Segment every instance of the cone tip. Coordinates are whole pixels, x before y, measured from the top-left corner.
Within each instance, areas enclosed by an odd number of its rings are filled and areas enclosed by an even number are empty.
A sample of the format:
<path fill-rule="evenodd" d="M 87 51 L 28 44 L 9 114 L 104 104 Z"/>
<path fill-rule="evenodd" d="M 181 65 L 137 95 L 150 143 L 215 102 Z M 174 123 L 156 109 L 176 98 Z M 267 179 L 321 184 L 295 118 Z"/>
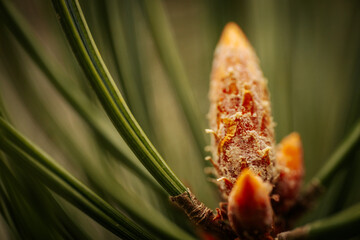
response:
<path fill-rule="evenodd" d="M 299 134 L 297 132 L 293 132 L 287 136 L 281 141 L 280 146 L 281 146 L 278 150 L 277 156 L 277 160 L 278 164 L 285 166 L 293 170 L 296 170 L 301 171 L 303 167 L 303 158 L 301 138 Z"/>
<path fill-rule="evenodd" d="M 233 22 L 229 22 L 225 26 L 220 39 L 219 44 L 219 45 L 223 45 L 235 47 L 239 47 L 243 46 L 245 47 L 250 46 L 250 45 L 245 35 L 241 29 L 237 24 Z"/>
<path fill-rule="evenodd" d="M 250 170 L 248 169 L 244 169 L 238 178 L 232 191 L 232 197 L 236 198 L 237 200 L 242 199 L 247 195 L 251 194 L 252 193 L 257 192 L 257 194 L 262 193 L 263 197 L 267 197 L 269 194 L 271 190 L 271 186 Z"/>

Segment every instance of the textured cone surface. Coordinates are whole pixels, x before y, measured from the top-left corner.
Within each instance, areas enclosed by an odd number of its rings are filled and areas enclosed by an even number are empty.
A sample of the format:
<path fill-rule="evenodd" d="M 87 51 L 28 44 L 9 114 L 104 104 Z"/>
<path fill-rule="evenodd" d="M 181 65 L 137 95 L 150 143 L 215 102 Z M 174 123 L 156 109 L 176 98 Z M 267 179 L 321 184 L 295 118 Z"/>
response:
<path fill-rule="evenodd" d="M 228 207 L 228 215 L 231 226 L 237 233 L 241 237 L 246 232 L 252 233 L 255 232 L 266 232 L 271 226 L 273 222 L 273 212 L 269 195 L 272 188 L 270 184 L 263 181 L 260 177 L 255 175 L 251 170 L 245 169 L 240 175 L 229 196 Z"/>
<path fill-rule="evenodd" d="M 246 168 L 251 169 L 255 174 L 260 176 L 265 181 L 272 182 L 276 175 L 274 164 L 274 159 L 275 155 L 274 148 L 274 125 L 272 121 L 267 82 L 263 75 L 259 66 L 257 57 L 246 37 L 238 26 L 234 23 L 228 23 L 225 28 L 215 51 L 211 79 L 211 83 L 209 96 L 210 100 L 210 107 L 209 116 L 210 126 L 214 133 L 212 140 L 211 150 L 213 157 L 212 161 L 219 177 L 227 181 L 220 181 L 220 188 L 226 200 L 241 171 Z"/>
<path fill-rule="evenodd" d="M 280 142 L 277 147 L 276 154 L 277 167 L 280 175 L 278 181 L 274 190 L 274 192 L 280 196 L 280 201 L 274 205 L 276 211 L 280 213 L 286 212 L 295 202 L 299 192 L 302 183 L 302 179 L 304 174 L 303 161 L 303 151 L 300 137 L 298 133 L 291 133 Z"/>

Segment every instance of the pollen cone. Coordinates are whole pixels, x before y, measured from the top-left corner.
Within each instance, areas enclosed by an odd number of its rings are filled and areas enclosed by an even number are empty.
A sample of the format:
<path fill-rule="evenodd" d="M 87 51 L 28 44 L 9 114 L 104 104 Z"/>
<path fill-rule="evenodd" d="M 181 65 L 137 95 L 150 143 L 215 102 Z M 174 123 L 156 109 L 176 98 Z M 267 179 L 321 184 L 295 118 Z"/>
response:
<path fill-rule="evenodd" d="M 294 132 L 286 137 L 278 144 L 276 154 L 277 167 L 280 174 L 274 192 L 279 195 L 279 202 L 274 205 L 276 212 L 282 213 L 287 211 L 294 203 L 298 195 L 299 191 L 301 185 L 304 172 L 303 163 L 303 154 L 301 140 L 299 134 Z"/>
<path fill-rule="evenodd" d="M 276 170 L 274 166 L 275 156 L 274 125 L 272 121 L 270 103 L 266 80 L 263 75 L 259 65 L 257 57 L 247 38 L 236 23 L 228 23 L 225 27 L 219 41 L 215 51 L 212 70 L 209 96 L 210 100 L 210 110 L 208 115 L 211 129 L 213 130 L 214 136 L 212 140 L 211 149 L 213 157 L 213 162 L 219 178 L 225 178 L 233 184 L 224 184 L 224 182 L 219 182 L 224 199 L 226 200 L 231 190 L 230 186 L 234 185 L 239 175 L 243 169 L 248 168 L 267 182 L 272 182 L 277 176 Z"/>
<path fill-rule="evenodd" d="M 245 169 L 241 173 L 229 196 L 228 207 L 228 215 L 231 226 L 239 236 L 243 236 L 246 231 L 251 234 L 265 232 L 270 228 L 273 222 L 273 213 L 269 195 L 272 189 L 271 185 L 268 183 L 263 181 L 260 177 L 255 175 L 251 170 Z"/>

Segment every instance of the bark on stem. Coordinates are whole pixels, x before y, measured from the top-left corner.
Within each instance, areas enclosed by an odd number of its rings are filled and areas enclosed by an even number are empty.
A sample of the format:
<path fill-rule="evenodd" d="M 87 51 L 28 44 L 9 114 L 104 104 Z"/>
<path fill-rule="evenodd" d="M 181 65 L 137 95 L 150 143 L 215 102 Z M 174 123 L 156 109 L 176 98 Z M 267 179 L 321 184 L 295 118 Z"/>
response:
<path fill-rule="evenodd" d="M 192 192 L 188 189 L 186 190 L 188 191 L 176 196 L 171 196 L 170 199 L 173 203 L 184 211 L 192 222 L 207 232 L 210 232 L 216 235 L 221 237 L 221 239 L 233 239 L 238 238 L 234 232 L 228 224 L 223 221 L 218 219 L 214 220 L 215 219 L 215 215 L 211 209 L 205 206 L 205 204 L 198 200 Z"/>
<path fill-rule="evenodd" d="M 281 233 L 277 236 L 277 240 L 305 240 L 307 237 L 309 232 L 309 228 L 306 226 L 298 228 L 297 228 L 291 231 L 289 231 Z"/>

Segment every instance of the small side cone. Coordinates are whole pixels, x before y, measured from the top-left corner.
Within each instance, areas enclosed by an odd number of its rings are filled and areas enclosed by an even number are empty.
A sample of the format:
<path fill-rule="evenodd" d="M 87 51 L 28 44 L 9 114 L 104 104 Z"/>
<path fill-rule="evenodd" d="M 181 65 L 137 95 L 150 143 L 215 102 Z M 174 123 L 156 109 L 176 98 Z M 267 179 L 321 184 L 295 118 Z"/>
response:
<path fill-rule="evenodd" d="M 233 229 L 239 236 L 254 235 L 265 233 L 271 228 L 273 221 L 273 212 L 269 195 L 273 187 L 268 183 L 263 181 L 260 176 L 255 175 L 250 169 L 246 169 L 241 172 L 229 196 L 228 207 L 228 218 Z"/>
<path fill-rule="evenodd" d="M 276 161 L 279 174 L 279 178 L 274 190 L 274 193 L 279 196 L 279 201 L 274 204 L 274 210 L 278 213 L 284 213 L 294 204 L 299 193 L 299 190 L 301 186 L 304 173 L 303 160 L 303 154 L 301 140 L 299 134 L 294 132 L 286 137 L 278 144 L 276 154 Z"/>

